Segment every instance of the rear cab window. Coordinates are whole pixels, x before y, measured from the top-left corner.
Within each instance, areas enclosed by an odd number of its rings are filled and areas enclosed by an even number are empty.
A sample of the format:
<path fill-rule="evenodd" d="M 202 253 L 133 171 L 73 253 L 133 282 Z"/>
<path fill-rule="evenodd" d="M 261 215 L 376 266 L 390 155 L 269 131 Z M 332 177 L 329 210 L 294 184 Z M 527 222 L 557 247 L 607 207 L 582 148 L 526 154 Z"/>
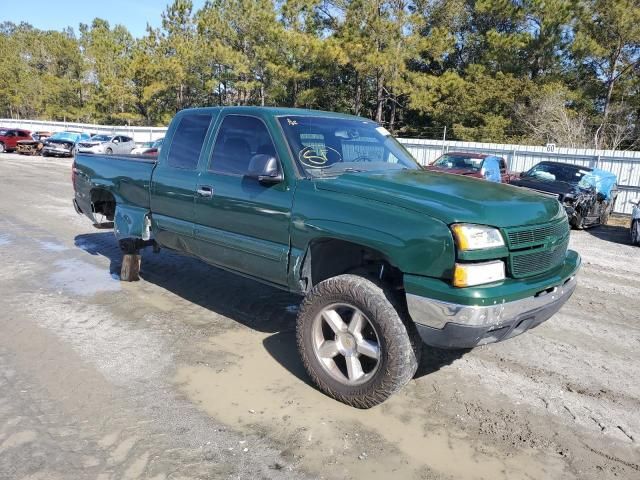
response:
<path fill-rule="evenodd" d="M 212 118 L 212 114 L 185 114 L 180 120 L 180 122 L 173 136 L 169 149 L 167 162 L 169 167 L 191 170 L 195 170 L 197 166 L 202 147 Z"/>

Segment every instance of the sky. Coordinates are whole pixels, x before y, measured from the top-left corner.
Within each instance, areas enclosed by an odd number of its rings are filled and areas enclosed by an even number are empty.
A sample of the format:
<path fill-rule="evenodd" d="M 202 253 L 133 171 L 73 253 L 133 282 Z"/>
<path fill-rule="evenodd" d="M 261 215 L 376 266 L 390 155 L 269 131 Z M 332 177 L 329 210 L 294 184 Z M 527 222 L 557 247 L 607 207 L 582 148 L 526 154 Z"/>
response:
<path fill-rule="evenodd" d="M 161 14 L 170 0 L 104 0 L 100 1 L 72 0 L 29 0 L 24 2 L 13 0 L 0 0 L 0 22 L 9 21 L 14 23 L 27 22 L 37 28 L 45 30 L 61 30 L 71 25 L 77 34 L 79 23 L 90 24 L 94 18 L 99 17 L 108 21 L 111 25 L 122 24 L 136 37 L 144 36 L 147 23 L 154 27 L 161 26 Z M 193 0 L 195 10 L 199 9 L 206 0 Z"/>

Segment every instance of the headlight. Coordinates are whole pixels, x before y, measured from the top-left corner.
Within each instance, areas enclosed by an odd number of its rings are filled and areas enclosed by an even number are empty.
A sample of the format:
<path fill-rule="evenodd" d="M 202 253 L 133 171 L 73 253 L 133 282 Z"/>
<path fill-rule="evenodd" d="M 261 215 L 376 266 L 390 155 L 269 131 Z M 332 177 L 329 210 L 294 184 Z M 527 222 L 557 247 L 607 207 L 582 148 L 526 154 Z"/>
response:
<path fill-rule="evenodd" d="M 499 230 L 489 226 L 469 224 L 454 224 L 451 228 L 453 232 L 458 249 L 464 251 L 501 247 L 505 245 L 504 240 Z"/>
<path fill-rule="evenodd" d="M 453 285 L 456 287 L 466 287 L 495 282 L 505 279 L 505 266 L 503 261 L 490 261 L 492 262 L 472 263 L 466 264 L 456 263 L 454 272 Z"/>

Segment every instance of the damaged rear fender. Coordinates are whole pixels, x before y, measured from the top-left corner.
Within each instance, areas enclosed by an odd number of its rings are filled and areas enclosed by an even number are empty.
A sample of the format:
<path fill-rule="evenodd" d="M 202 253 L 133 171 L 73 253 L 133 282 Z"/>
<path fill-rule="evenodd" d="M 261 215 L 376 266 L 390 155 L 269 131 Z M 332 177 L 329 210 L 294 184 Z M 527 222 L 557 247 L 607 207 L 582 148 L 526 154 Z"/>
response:
<path fill-rule="evenodd" d="M 118 240 L 125 239 L 136 239 L 147 240 L 151 239 L 151 213 L 148 209 L 132 206 L 127 206 L 117 205 L 116 208 L 114 222 L 114 232 Z"/>

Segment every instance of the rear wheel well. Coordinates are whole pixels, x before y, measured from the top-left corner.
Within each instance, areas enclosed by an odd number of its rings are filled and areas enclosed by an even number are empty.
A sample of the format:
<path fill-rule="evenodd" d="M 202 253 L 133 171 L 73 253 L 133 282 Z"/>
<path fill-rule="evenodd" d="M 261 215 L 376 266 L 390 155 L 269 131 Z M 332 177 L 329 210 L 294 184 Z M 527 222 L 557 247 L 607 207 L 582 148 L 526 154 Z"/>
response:
<path fill-rule="evenodd" d="M 394 289 L 403 290 L 403 276 L 401 271 L 391 263 L 383 253 L 372 248 L 355 243 L 336 239 L 320 239 L 311 243 L 307 250 L 302 268 L 301 275 L 303 290 L 308 291 L 315 285 L 329 278 L 348 273 L 377 278 Z"/>
<path fill-rule="evenodd" d="M 108 221 L 113 221 L 115 216 L 116 200 L 112 193 L 103 189 L 99 188 L 91 191 L 91 201 L 93 213 L 96 213 L 104 215 Z"/>

